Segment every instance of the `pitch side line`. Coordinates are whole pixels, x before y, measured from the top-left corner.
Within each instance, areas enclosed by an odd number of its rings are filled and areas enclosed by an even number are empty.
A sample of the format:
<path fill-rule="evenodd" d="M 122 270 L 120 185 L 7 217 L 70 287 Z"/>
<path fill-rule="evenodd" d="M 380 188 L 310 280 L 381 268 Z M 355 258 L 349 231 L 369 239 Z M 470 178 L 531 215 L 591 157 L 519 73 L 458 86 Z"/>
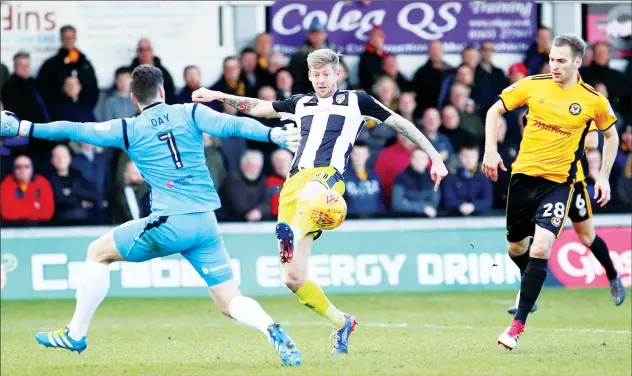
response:
<path fill-rule="evenodd" d="M 360 327 L 380 328 L 395 329 L 399 328 L 410 329 L 418 329 L 422 328 L 426 329 L 447 330 L 502 330 L 502 326 L 495 327 L 491 326 L 453 325 L 429 324 L 389 323 L 367 323 L 359 322 Z M 632 330 L 617 330 L 594 328 L 561 328 L 529 327 L 529 331 L 548 332 L 546 331 L 561 332 L 567 332 L 597 334 L 621 334 L 628 335 L 632 334 Z M 228 322 L 210 322 L 193 325 L 183 324 L 146 325 L 134 326 L 133 329 L 166 328 L 209 327 L 225 327 L 239 325 L 236 321 L 233 325 L 229 320 Z M 330 327 L 331 325 L 325 322 L 318 322 L 312 321 L 298 322 L 289 321 L 281 323 L 286 326 Z M 35 332 L 53 330 L 50 328 L 45 328 L 39 327 L 37 328 L 20 329 L 8 328 L 0 328 L 0 332 L 17 332 L 26 330 Z M 107 329 L 128 328 L 114 324 L 115 325 L 99 325 L 98 329 L 107 328 Z"/>

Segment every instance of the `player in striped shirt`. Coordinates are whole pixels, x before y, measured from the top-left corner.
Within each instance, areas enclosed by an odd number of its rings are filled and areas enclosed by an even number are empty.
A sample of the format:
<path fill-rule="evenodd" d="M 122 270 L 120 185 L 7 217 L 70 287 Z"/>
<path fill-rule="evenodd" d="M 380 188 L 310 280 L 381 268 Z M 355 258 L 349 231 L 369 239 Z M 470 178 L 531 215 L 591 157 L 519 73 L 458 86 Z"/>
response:
<path fill-rule="evenodd" d="M 336 340 L 332 353 L 346 353 L 348 349 L 348 339 L 357 324 L 355 317 L 340 311 L 328 299 L 321 288 L 313 281 L 307 278 L 309 256 L 313 241 L 319 237 L 322 231 L 309 218 L 309 203 L 312 198 L 330 189 L 343 195 L 345 187 L 342 175 L 345 170 L 350 152 L 367 119 L 372 119 L 392 127 L 414 142 L 429 155 L 432 161 L 431 175 L 437 190 L 441 181 L 448 173 L 441 157 L 424 135 L 410 122 L 392 111 L 364 92 L 339 90 L 336 85 L 339 75 L 339 54 L 329 49 L 320 49 L 309 54 L 307 58 L 309 77 L 314 89 L 314 93 L 293 96 L 285 100 L 273 102 L 251 98 L 235 96 L 202 88 L 192 94 L 193 102 L 221 101 L 253 117 L 292 119 L 300 127 L 301 140 L 286 181 L 280 195 L 277 235 L 286 286 L 295 293 L 301 303 L 328 319 L 336 329 Z"/>

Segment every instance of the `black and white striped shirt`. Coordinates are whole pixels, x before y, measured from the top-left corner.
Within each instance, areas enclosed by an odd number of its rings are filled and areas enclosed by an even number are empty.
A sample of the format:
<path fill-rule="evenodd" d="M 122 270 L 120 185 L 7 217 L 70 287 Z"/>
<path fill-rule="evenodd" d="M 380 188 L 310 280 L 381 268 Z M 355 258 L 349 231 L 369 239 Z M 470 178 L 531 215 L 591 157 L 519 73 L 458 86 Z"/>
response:
<path fill-rule="evenodd" d="M 383 122 L 394 113 L 368 94 L 363 92 L 338 90 L 331 98 L 318 98 L 315 94 L 303 95 L 295 95 L 285 100 L 273 102 L 273 109 L 281 115 L 282 120 L 290 119 L 295 121 L 301 132 L 301 139 L 299 147 L 292 162 L 291 173 L 304 168 L 332 166 L 341 174 L 345 171 L 349 155 L 358 136 L 362 130 L 367 119 L 372 119 L 379 123 Z"/>

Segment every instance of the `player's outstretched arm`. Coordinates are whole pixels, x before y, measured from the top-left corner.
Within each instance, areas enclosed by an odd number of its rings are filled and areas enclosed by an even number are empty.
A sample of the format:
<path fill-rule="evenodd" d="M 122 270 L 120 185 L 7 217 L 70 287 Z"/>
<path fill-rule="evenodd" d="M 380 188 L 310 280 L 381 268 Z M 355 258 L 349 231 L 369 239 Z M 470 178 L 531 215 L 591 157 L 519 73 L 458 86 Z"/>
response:
<path fill-rule="evenodd" d="M 428 154 L 432 162 L 431 173 L 431 177 L 435 183 L 435 191 L 437 191 L 442 180 L 447 176 L 448 172 L 441 156 L 430 142 L 412 122 L 395 113 L 392 113 L 383 123 L 393 128 L 413 142 Z"/>
<path fill-rule="evenodd" d="M 255 117 L 270 118 L 280 118 L 280 116 L 274 109 L 271 101 L 262 100 L 254 98 L 236 96 L 217 91 L 210 90 L 205 88 L 200 88 L 192 93 L 192 101 L 197 103 L 217 101 L 228 104 L 241 112 Z"/>
<path fill-rule="evenodd" d="M 498 167 L 507 172 L 507 170 L 497 150 L 497 137 L 500 118 L 506 111 L 505 107 L 502 101 L 498 100 L 487 112 L 485 124 L 485 147 L 482 170 L 484 174 L 494 182 L 498 180 Z"/>
<path fill-rule="evenodd" d="M 435 191 L 437 191 L 442 180 L 448 173 L 441 156 L 426 137 L 416 128 L 414 124 L 404 118 L 386 107 L 369 94 L 362 92 L 355 92 L 357 99 L 360 112 L 365 118 L 371 119 L 383 123 L 401 133 L 427 153 L 432 161 L 431 173 L 431 177 L 435 183 Z"/>
<path fill-rule="evenodd" d="M 599 175 L 595 183 L 595 194 L 594 198 L 597 199 L 597 203 L 603 207 L 608 203 L 611 197 L 611 191 L 609 181 L 610 174 L 616 157 L 619 144 L 619 139 L 616 127 L 610 126 L 607 130 L 603 131 L 604 135 L 604 143 L 602 155 L 602 164 Z"/>
<path fill-rule="evenodd" d="M 298 148 L 300 137 L 299 131 L 296 127 L 284 128 L 277 127 L 273 128 L 268 127 L 251 118 L 245 117 L 239 117 L 217 112 L 203 105 L 196 104 L 190 105 L 193 121 L 201 132 L 207 133 L 216 137 L 223 138 L 234 136 L 262 142 L 272 142 L 295 153 Z"/>
<path fill-rule="evenodd" d="M 126 124 L 125 120 L 119 119 L 98 123 L 90 122 L 82 123 L 63 121 L 59 121 L 48 123 L 34 123 L 24 120 L 20 121 L 15 114 L 8 111 L 2 111 L 1 118 L 1 136 L 13 136 L 30 137 L 55 141 L 73 141 L 82 142 L 102 147 L 117 147 L 123 149 L 126 147 L 125 138 Z"/>

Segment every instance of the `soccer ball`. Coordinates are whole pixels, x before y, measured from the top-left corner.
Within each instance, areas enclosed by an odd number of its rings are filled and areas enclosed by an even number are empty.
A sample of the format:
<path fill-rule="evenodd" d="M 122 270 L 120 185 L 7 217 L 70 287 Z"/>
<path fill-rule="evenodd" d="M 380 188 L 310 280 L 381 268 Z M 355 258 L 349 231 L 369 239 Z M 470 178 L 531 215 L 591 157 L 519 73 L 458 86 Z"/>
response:
<path fill-rule="evenodd" d="M 310 201 L 309 210 L 310 217 L 317 227 L 323 230 L 332 230 L 338 227 L 345 219 L 347 212 L 347 206 L 345 201 L 340 194 L 332 190 L 327 190 L 318 194 Z"/>

